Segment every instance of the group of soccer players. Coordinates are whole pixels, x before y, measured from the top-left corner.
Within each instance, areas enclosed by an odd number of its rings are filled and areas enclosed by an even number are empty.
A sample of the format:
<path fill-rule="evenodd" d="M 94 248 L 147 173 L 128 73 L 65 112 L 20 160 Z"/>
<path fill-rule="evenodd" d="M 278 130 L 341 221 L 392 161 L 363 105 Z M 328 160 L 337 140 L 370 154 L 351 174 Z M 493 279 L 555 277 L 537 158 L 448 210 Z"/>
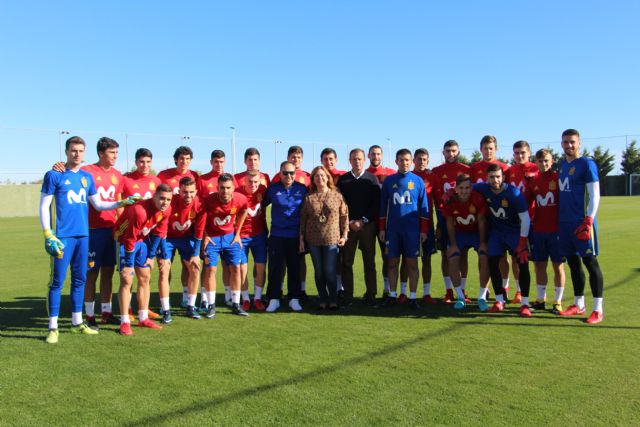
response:
<path fill-rule="evenodd" d="M 135 278 L 139 326 L 155 329 L 172 322 L 169 289 L 175 252 L 179 252 L 184 305 L 187 318 L 215 317 L 216 273 L 220 257 L 226 303 L 234 314 L 247 317 L 249 310 L 263 311 L 268 241 L 266 207 L 270 202 L 270 176 L 260 171 L 260 152 L 253 147 L 245 151 L 246 171 L 235 175 L 224 172 L 225 153 L 217 149 L 211 153 L 211 171 L 200 176 L 189 168 L 194 152 L 183 145 L 174 152 L 175 167 L 152 175 L 152 152 L 144 147 L 136 151 L 136 170 L 123 175 L 115 169 L 119 143 L 105 136 L 97 142 L 98 163 L 82 166 L 86 144 L 79 136 L 66 140 L 67 161 L 46 173 L 42 188 L 40 213 L 46 251 L 53 257 L 48 303 L 50 317 L 47 343 L 57 343 L 60 296 L 67 269 L 71 267 L 72 332 L 98 334 L 95 306 L 96 284 L 100 283 L 101 323 L 119 325 L 120 334 L 132 335 L 131 289 Z M 555 289 L 552 312 L 567 317 L 586 313 L 584 294 L 586 280 L 582 265 L 587 268 L 595 305 L 587 323 L 599 323 L 603 318 L 602 298 L 603 280 L 597 258 L 596 214 L 600 196 L 597 170 L 594 161 L 580 156 L 580 135 L 572 128 L 562 133 L 563 158 L 556 172 L 550 150 L 538 150 L 532 164 L 529 143 L 520 140 L 513 145 L 514 164 L 510 167 L 496 160 L 497 142 L 494 136 L 484 136 L 479 144 L 483 159 L 469 166 L 458 161 L 459 145 L 450 139 L 443 146 L 444 164 L 429 170 L 429 151 L 401 149 L 396 154 L 396 170 L 382 166 L 382 147 L 372 146 L 368 151 L 370 166 L 365 171 L 374 175 L 380 185 L 378 236 L 383 255 L 383 306 L 404 304 L 417 309 L 418 257 L 422 260 L 423 304 L 437 303 L 431 295 L 431 256 L 439 249 L 442 253 L 441 268 L 445 284 L 444 301 L 461 311 L 471 302 L 466 293 L 469 248 L 478 252 L 479 285 L 478 310 L 500 313 L 508 302 L 510 257 L 517 290 L 511 302 L 520 304 L 520 316 L 531 317 L 534 310 L 545 308 L 548 259 L 552 261 Z M 293 174 L 295 182 L 310 187 L 310 175 L 302 169 L 303 151 L 294 145 L 280 168 L 288 169 L 274 176 L 273 184 Z M 321 163 L 335 181 L 347 171 L 337 170 L 337 152 L 329 148 L 322 151 Z M 150 311 L 151 273 L 155 259 L 158 263 L 160 314 Z M 564 261 L 569 265 L 574 291 L 574 303 L 563 311 Z M 120 274 L 119 317 L 112 310 L 112 279 L 117 264 Z M 535 263 L 536 298 L 530 300 L 529 260 Z M 299 276 L 303 296 L 305 289 L 306 265 L 302 257 Z M 496 299 L 491 308 L 487 302 L 489 280 Z M 254 300 L 249 293 L 248 276 L 254 277 Z M 255 262 L 250 276 L 247 266 L 250 253 Z M 201 303 L 196 304 L 200 284 Z M 276 218 L 272 218 L 272 228 L 278 226 Z"/>

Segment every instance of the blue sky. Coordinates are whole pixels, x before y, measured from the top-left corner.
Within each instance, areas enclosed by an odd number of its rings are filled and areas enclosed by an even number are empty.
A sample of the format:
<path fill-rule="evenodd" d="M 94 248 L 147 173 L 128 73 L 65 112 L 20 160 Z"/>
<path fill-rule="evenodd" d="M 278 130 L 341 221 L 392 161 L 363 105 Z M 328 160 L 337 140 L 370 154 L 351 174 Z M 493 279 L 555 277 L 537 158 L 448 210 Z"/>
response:
<path fill-rule="evenodd" d="M 29 152 L 29 160 L 8 155 L 0 159 L 0 179 L 39 176 L 58 155 L 58 129 L 84 136 L 90 144 L 87 161 L 96 161 L 93 147 L 98 136 L 111 136 L 129 147 L 129 166 L 136 147 L 145 146 L 154 150 L 157 169 L 171 164 L 171 153 L 185 135 L 196 154 L 195 169 L 208 170 L 209 152 L 216 147 L 230 151 L 231 125 L 237 129 L 238 170 L 242 168 L 241 155 L 245 147 L 257 145 L 263 153 L 264 170 L 272 172 L 274 160 L 283 160 L 287 145 L 300 142 L 305 149 L 305 169 L 312 169 L 323 146 L 334 146 L 345 169 L 348 148 L 378 144 L 394 149 L 425 147 L 432 151 L 432 166 L 438 165 L 443 141 L 456 138 L 469 156 L 484 134 L 497 135 L 503 157 L 510 157 L 510 145 L 520 138 L 557 148 L 561 131 L 569 127 L 580 129 L 586 146 L 605 145 L 617 153 L 625 146 L 625 137 L 589 140 L 597 137 L 639 134 L 639 81 L 640 3 L 629 1 L 592 2 L 348 1 L 124 2 L 59 2 L 7 1 L 0 3 L 0 47 L 4 58 L 0 73 L 0 143 L 6 151 L 15 144 Z M 125 170 L 127 157 L 124 148 L 118 165 Z"/>

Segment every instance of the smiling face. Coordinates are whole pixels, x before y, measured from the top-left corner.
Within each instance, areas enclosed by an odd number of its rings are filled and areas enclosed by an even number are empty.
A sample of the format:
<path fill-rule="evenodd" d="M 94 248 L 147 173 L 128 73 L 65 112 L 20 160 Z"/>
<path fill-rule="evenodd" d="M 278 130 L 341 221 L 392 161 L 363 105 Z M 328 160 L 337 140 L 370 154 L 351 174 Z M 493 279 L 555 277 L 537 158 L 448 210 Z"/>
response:
<path fill-rule="evenodd" d="M 482 155 L 484 161 L 491 161 L 495 160 L 496 156 L 497 148 L 495 143 L 491 142 L 482 145 L 481 150 Z"/>
<path fill-rule="evenodd" d="M 99 160 L 99 164 L 103 167 L 107 168 L 114 167 L 116 163 L 118 154 L 118 147 L 112 147 L 98 153 Z"/>
<path fill-rule="evenodd" d="M 503 173 L 501 169 L 497 169 L 499 170 L 489 172 L 488 175 L 488 181 L 490 186 L 493 191 L 497 191 L 501 189 L 503 182 Z"/>
<path fill-rule="evenodd" d="M 368 159 L 369 158 L 371 166 L 375 167 L 376 168 L 380 166 L 382 162 L 383 158 L 382 150 L 379 148 L 374 148 L 369 151 Z"/>
<path fill-rule="evenodd" d="M 228 203 L 232 200 L 234 191 L 234 185 L 232 180 L 218 181 L 218 196 L 220 200 L 224 203 Z"/>
<path fill-rule="evenodd" d="M 287 163 L 281 167 L 280 175 L 281 181 L 284 185 L 286 187 L 288 187 L 292 185 L 294 181 L 295 177 L 295 166 L 289 163 Z"/>
<path fill-rule="evenodd" d="M 192 159 L 191 155 L 185 154 L 184 154 L 179 155 L 179 156 L 175 162 L 176 162 L 176 167 L 179 172 L 184 173 L 189 169 Z"/>
<path fill-rule="evenodd" d="M 418 155 L 414 157 L 413 162 L 414 162 L 415 170 L 420 171 L 424 171 L 428 168 L 429 160 L 429 156 L 425 154 L 418 154 Z"/>
<path fill-rule="evenodd" d="M 253 154 L 255 155 L 250 155 L 246 157 L 245 162 L 245 166 L 246 164 L 247 171 L 259 170 L 260 164 L 260 156 L 257 154 Z"/>
<path fill-rule="evenodd" d="M 323 169 L 318 169 L 314 175 L 313 177 L 313 181 L 315 185 L 318 190 L 323 190 L 327 188 L 327 184 L 329 178 Z"/>
<path fill-rule="evenodd" d="M 524 164 L 529 161 L 530 157 L 530 152 L 528 148 L 526 147 L 522 147 L 520 148 L 514 148 L 513 151 L 513 158 L 516 164 Z"/>
<path fill-rule="evenodd" d="M 185 205 L 190 205 L 193 201 L 195 197 L 196 193 L 196 188 L 195 184 L 190 184 L 192 185 L 181 185 L 180 188 L 180 195 Z"/>
<path fill-rule="evenodd" d="M 364 169 L 365 162 L 364 153 L 361 151 L 354 151 L 351 155 L 349 160 L 352 168 L 353 173 L 356 175 L 360 175 Z"/>
<path fill-rule="evenodd" d="M 335 154 L 333 153 L 327 153 L 322 156 L 321 162 L 324 167 L 328 170 L 330 171 L 334 169 L 336 167 L 337 163 L 337 158 Z"/>
<path fill-rule="evenodd" d="M 224 172 L 224 168 L 226 159 L 224 157 L 220 157 L 218 158 L 214 158 L 210 161 L 212 168 L 212 170 L 219 174 L 225 173 Z"/>
<path fill-rule="evenodd" d="M 289 155 L 287 160 L 292 163 L 295 167 L 295 169 L 300 169 L 302 166 L 303 161 L 303 157 L 302 153 L 296 152 L 297 153 L 292 153 Z"/>
<path fill-rule="evenodd" d="M 572 160 L 580 156 L 580 147 L 581 143 L 579 135 L 566 135 L 562 137 L 562 142 L 561 144 L 564 152 L 568 160 Z"/>
<path fill-rule="evenodd" d="M 456 162 L 459 155 L 459 147 L 457 146 L 448 146 L 443 150 L 443 154 L 446 162 L 448 163 L 452 163 Z"/>
<path fill-rule="evenodd" d="M 136 163 L 137 172 L 144 176 L 150 175 L 149 174 L 151 169 L 152 163 L 152 159 L 153 158 L 144 156 L 137 159 L 136 160 L 135 165 Z"/>
<path fill-rule="evenodd" d="M 546 154 L 540 158 L 536 158 L 536 164 L 538 167 L 539 172 L 542 173 L 546 172 L 550 170 L 553 164 L 553 159 L 551 155 L 550 154 Z"/>
<path fill-rule="evenodd" d="M 261 184 L 260 175 L 251 176 L 247 175 L 245 178 L 245 189 L 249 194 L 253 194 L 257 192 Z"/>
<path fill-rule="evenodd" d="M 410 171 L 412 160 L 412 158 L 410 154 L 404 154 L 396 157 L 396 164 L 398 168 L 398 172 L 402 173 L 406 173 Z"/>

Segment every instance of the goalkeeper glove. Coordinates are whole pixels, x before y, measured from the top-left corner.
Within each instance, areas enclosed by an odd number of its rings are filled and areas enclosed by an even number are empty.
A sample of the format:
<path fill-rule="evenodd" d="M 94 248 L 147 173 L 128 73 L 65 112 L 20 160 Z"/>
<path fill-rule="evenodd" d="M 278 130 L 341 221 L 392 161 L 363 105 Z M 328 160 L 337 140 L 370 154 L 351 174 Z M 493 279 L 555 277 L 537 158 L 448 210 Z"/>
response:
<path fill-rule="evenodd" d="M 526 237 L 520 237 L 519 243 L 517 248 L 516 251 L 516 255 L 519 263 L 522 264 L 527 263 L 529 259 L 528 241 Z"/>
<path fill-rule="evenodd" d="M 128 197 L 118 202 L 118 207 L 130 206 L 143 199 L 142 198 L 141 196 L 128 196 Z"/>
<path fill-rule="evenodd" d="M 591 228 L 593 223 L 593 219 L 589 216 L 585 216 L 582 224 L 576 228 L 575 232 L 574 232 L 578 239 L 586 241 L 591 239 Z"/>
<path fill-rule="evenodd" d="M 62 259 L 63 255 L 64 244 L 54 235 L 50 229 L 46 229 L 48 230 L 43 230 L 43 234 L 45 239 L 45 249 L 47 253 L 58 258 L 58 259 Z"/>

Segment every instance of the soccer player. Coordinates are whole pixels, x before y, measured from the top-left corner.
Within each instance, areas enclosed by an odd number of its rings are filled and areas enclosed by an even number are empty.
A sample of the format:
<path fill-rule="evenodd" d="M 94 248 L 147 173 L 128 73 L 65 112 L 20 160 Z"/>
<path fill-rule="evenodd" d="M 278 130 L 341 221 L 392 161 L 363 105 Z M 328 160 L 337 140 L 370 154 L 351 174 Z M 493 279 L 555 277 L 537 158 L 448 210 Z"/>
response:
<path fill-rule="evenodd" d="M 473 248 L 477 252 L 479 261 L 480 289 L 478 300 L 478 306 L 481 311 L 488 311 L 488 305 L 486 301 L 487 285 L 489 277 L 486 217 L 487 209 L 483 196 L 479 193 L 471 190 L 471 177 L 466 174 L 461 174 L 456 178 L 455 193 L 443 204 L 442 212 L 446 220 L 449 246 L 447 250 L 448 266 L 451 277 L 457 296 L 457 300 L 453 308 L 459 310 L 466 306 L 467 301 L 461 279 L 460 262 L 462 258 L 466 260 L 469 248 Z"/>
<path fill-rule="evenodd" d="M 420 253 L 420 245 L 427 240 L 428 224 L 428 200 L 423 180 L 410 171 L 412 160 L 411 152 L 407 149 L 399 149 L 396 154 L 397 173 L 386 178 L 383 182 L 379 214 L 379 240 L 385 242 L 386 249 L 385 255 L 388 259 L 388 265 L 390 293 L 385 302 L 386 307 L 397 304 L 397 289 L 398 269 L 401 256 L 406 259 L 410 290 L 409 307 L 416 309 L 420 308 L 416 298 L 416 294 L 418 278 L 417 258 Z"/>
<path fill-rule="evenodd" d="M 591 290 L 594 298 L 593 310 L 586 322 L 590 324 L 600 323 L 603 319 L 603 277 L 597 258 L 598 252 L 596 215 L 599 205 L 600 197 L 599 180 L 596 164 L 592 159 L 581 157 L 580 150 L 581 142 L 579 132 L 574 129 L 566 129 L 562 135 L 562 147 L 566 157 L 561 161 L 559 171 L 559 243 L 561 255 L 565 256 L 570 268 L 574 294 L 574 304 L 568 307 L 561 315 L 568 316 L 584 314 L 586 310 L 584 300 L 585 277 L 581 263 L 587 268 Z"/>
<path fill-rule="evenodd" d="M 522 304 L 520 308 L 520 316 L 525 317 L 532 317 L 529 301 L 530 276 L 528 266 L 528 237 L 530 225 L 530 220 L 527 203 L 524 197 L 516 187 L 503 182 L 503 170 L 500 164 L 491 164 L 487 169 L 487 174 L 488 183 L 482 182 L 473 185 L 473 189 L 479 192 L 486 200 L 491 214 L 488 241 L 489 269 L 496 297 L 496 301 L 489 311 L 494 312 L 503 311 L 506 298 L 502 284 L 500 261 L 506 250 L 517 256 L 520 269 L 519 279 L 522 292 Z"/>
<path fill-rule="evenodd" d="M 200 251 L 204 230 L 205 213 L 200 199 L 196 194 L 196 182 L 191 176 L 182 177 L 179 184 L 180 190 L 179 195 L 172 198 L 171 207 L 171 215 L 168 226 L 167 236 L 164 241 L 158 256 L 159 276 L 159 291 L 162 314 L 162 323 L 167 324 L 172 323 L 172 316 L 170 306 L 170 272 L 175 252 L 178 251 L 183 265 L 187 265 L 188 277 L 188 296 L 186 316 L 193 319 L 201 319 L 196 307 L 195 308 L 201 267 L 200 262 Z"/>
<path fill-rule="evenodd" d="M 563 265 L 563 258 L 560 253 L 558 245 L 558 201 L 559 197 L 558 190 L 558 173 L 552 170 L 553 160 L 550 150 L 542 149 L 537 151 L 535 156 L 539 174 L 528 183 L 526 193 L 528 204 L 533 205 L 532 224 L 529 240 L 531 249 L 531 259 L 534 263 L 535 269 L 537 296 L 532 308 L 545 309 L 546 289 L 548 280 L 547 273 L 547 267 L 548 259 L 551 258 L 554 275 L 555 295 L 552 312 L 558 314 L 563 310 L 561 305 L 565 282 L 565 275 Z"/>
<path fill-rule="evenodd" d="M 137 279 L 138 326 L 153 329 L 162 329 L 162 327 L 154 322 L 149 318 L 150 276 L 154 258 L 162 241 L 166 236 L 168 223 L 171 213 L 171 201 L 173 192 L 170 186 L 163 183 L 157 187 L 156 192 L 153 197 L 131 207 L 125 210 L 119 217 L 114 228 L 114 237 L 119 244 L 120 273 L 119 304 L 121 312 L 121 322 L 119 330 L 120 335 L 128 336 L 133 334 L 130 323 L 129 308 L 131 301 L 131 289 L 135 275 Z"/>
<path fill-rule="evenodd" d="M 266 188 L 262 183 L 263 179 L 260 172 L 256 169 L 247 171 L 242 181 L 245 185 L 236 190 L 247 198 L 247 216 L 240 231 L 243 252 L 242 253 L 241 275 L 243 308 L 246 312 L 250 309 L 251 303 L 248 287 L 248 257 L 250 251 L 254 259 L 254 294 L 253 307 L 258 311 L 264 311 L 265 307 L 261 300 L 265 281 L 267 254 L 267 237 L 266 212 L 263 206 Z"/>
<path fill-rule="evenodd" d="M 233 176 L 228 173 L 224 173 L 218 177 L 218 191 L 205 197 L 203 202 L 206 215 L 206 243 L 204 249 L 205 254 L 204 283 L 209 303 L 208 310 L 205 316 L 209 318 L 214 318 L 216 313 L 215 309 L 216 275 L 218 260 L 221 256 L 227 265 L 229 273 L 229 285 L 231 289 L 232 313 L 241 316 L 248 316 L 247 312 L 240 307 L 242 247 L 240 232 L 247 215 L 247 202 L 246 197 L 239 193 L 235 193 Z"/>
<path fill-rule="evenodd" d="M 470 167 L 457 161 L 460 154 L 459 145 L 456 140 L 449 140 L 444 143 L 442 152 L 445 159 L 444 163 L 432 169 L 433 173 L 439 178 L 441 186 L 441 194 L 445 195 L 450 189 L 455 188 L 457 177 L 463 174 L 471 175 L 471 171 Z M 447 253 L 448 241 L 448 233 L 445 219 L 440 210 L 437 210 L 438 225 L 436 235 L 438 248 L 442 251 L 441 255 L 441 269 L 445 286 L 445 291 L 444 302 L 449 303 L 454 300 L 452 281 L 449 274 Z M 466 287 L 468 268 L 467 252 L 462 252 L 459 261 L 462 289 Z M 430 289 L 425 289 L 423 300 L 429 304 L 432 300 L 430 293 Z"/>
<path fill-rule="evenodd" d="M 369 167 L 365 170 L 374 175 L 378 180 L 381 189 L 384 181 L 387 177 L 396 173 L 396 170 L 383 166 L 382 162 L 383 160 L 383 151 L 381 146 L 377 145 L 371 145 L 368 151 Z M 384 242 L 379 240 L 379 244 L 381 252 L 383 255 L 383 264 L 382 268 L 383 282 L 383 298 L 388 297 L 390 289 L 388 271 L 388 259 L 384 256 L 385 250 Z M 376 219 L 376 223 L 378 223 L 377 218 Z M 379 229 L 376 233 L 379 233 Z"/>
<path fill-rule="evenodd" d="M 138 198 L 131 198 L 116 202 L 103 202 L 96 190 L 94 180 L 90 173 L 80 169 L 84 158 L 86 143 L 81 137 L 73 136 L 66 141 L 65 148 L 67 159 L 64 172 L 50 170 L 45 174 L 41 191 L 40 208 L 40 218 L 45 240 L 45 250 L 53 257 L 51 277 L 48 295 L 49 329 L 45 342 L 53 344 L 58 342 L 58 319 L 60 307 L 61 293 L 68 268 L 71 267 L 71 286 L 72 332 L 91 335 L 99 333 L 90 327 L 82 320 L 82 309 L 88 262 L 89 231 L 88 220 L 89 213 L 87 199 L 96 210 L 111 210 L 134 202 Z M 51 202 L 55 202 L 54 208 Z"/>
<path fill-rule="evenodd" d="M 260 153 L 258 149 L 253 147 L 250 147 L 245 151 L 244 156 L 244 162 L 246 166 L 246 171 L 238 173 L 234 175 L 235 185 L 236 189 L 244 188 L 245 184 L 245 177 L 252 171 L 258 171 L 260 178 L 260 184 L 266 188 L 270 185 L 270 180 L 269 175 L 265 173 L 260 171 Z"/>
<path fill-rule="evenodd" d="M 298 312 L 302 310 L 299 301 L 301 293 L 300 288 L 300 268 L 302 256 L 299 252 L 299 235 L 301 210 L 308 188 L 303 184 L 295 180 L 296 168 L 292 162 L 286 161 L 280 164 L 280 176 L 277 182 L 275 176 L 272 185 L 267 188 L 264 201 L 264 208 L 271 203 L 271 223 L 268 247 L 268 256 L 269 264 L 267 293 L 269 302 L 266 312 L 276 312 L 279 308 L 285 264 L 287 269 L 287 279 L 289 306 L 293 311 Z"/>
<path fill-rule="evenodd" d="M 198 173 L 189 169 L 191 163 L 193 159 L 193 152 L 188 146 L 180 146 L 175 151 L 173 156 L 176 167 L 164 170 L 158 173 L 158 177 L 162 182 L 167 184 L 171 187 L 173 194 L 177 195 L 179 192 L 179 182 L 182 177 L 187 176 L 191 176 L 194 180 L 198 181 Z"/>
<path fill-rule="evenodd" d="M 125 174 L 124 176 L 123 197 L 134 196 L 138 196 L 145 200 L 153 197 L 158 186 L 162 183 L 160 179 L 151 173 L 152 161 L 153 156 L 151 150 L 144 148 L 139 148 L 135 154 L 135 160 L 136 170 Z"/>
<path fill-rule="evenodd" d="M 423 181 L 426 189 L 427 199 L 429 203 L 428 234 L 427 240 L 423 243 L 421 252 L 423 287 L 424 292 L 423 301 L 428 304 L 434 304 L 437 302 L 430 297 L 430 286 L 432 274 L 431 263 L 431 257 L 436 251 L 433 215 L 435 208 L 440 206 L 441 202 L 440 182 L 438 176 L 428 169 L 429 161 L 429 154 L 427 149 L 423 148 L 415 150 L 413 159 L 414 167 L 413 173 L 419 176 Z M 401 288 L 398 303 L 402 304 L 406 302 L 406 291 L 408 274 L 406 270 L 406 258 L 403 258 L 400 270 L 400 276 Z"/>

